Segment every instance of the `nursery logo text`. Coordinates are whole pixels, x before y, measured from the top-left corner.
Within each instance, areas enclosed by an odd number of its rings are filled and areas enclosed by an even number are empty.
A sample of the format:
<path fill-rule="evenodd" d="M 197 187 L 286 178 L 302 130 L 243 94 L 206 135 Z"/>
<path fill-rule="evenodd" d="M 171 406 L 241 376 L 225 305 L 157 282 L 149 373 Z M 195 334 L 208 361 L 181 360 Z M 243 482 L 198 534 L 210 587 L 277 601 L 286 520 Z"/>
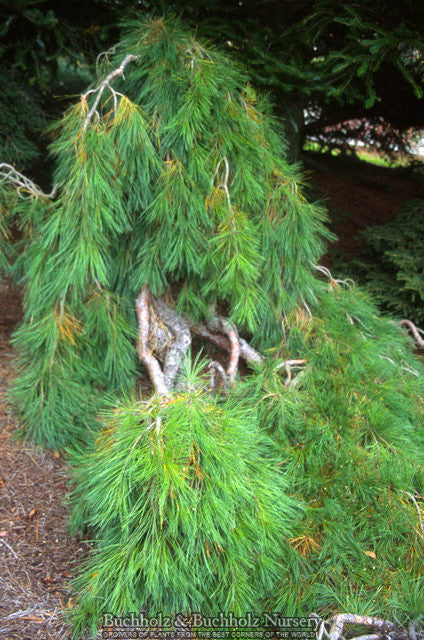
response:
<path fill-rule="evenodd" d="M 297 617 L 288 617 L 276 612 L 263 612 L 259 615 L 249 611 L 243 616 L 235 616 L 232 612 L 226 613 L 220 612 L 213 616 L 207 616 L 200 612 L 193 613 L 189 617 L 182 614 L 166 615 L 160 612 L 154 616 L 146 616 L 142 613 L 130 613 L 125 616 L 116 616 L 112 613 L 103 613 L 103 623 L 102 638 L 133 638 L 163 640 L 193 640 L 194 637 L 206 640 L 266 640 L 270 639 L 293 640 L 315 640 L 318 622 L 317 618 Z"/>

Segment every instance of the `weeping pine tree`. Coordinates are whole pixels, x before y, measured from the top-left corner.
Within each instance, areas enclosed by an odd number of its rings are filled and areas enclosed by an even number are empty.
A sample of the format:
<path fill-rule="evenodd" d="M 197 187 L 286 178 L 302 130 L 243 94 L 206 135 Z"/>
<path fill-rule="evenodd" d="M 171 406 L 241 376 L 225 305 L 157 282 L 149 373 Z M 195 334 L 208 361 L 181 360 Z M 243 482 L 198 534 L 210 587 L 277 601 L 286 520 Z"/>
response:
<path fill-rule="evenodd" d="M 54 132 L 55 191 L 47 195 L 16 171 L 1 165 L 10 191 L 17 187 L 21 196 L 9 210 L 23 230 L 22 250 L 12 269 L 24 285 L 24 319 L 14 338 L 18 374 L 11 393 L 25 435 L 43 446 L 72 448 L 74 489 L 71 495 L 73 530 L 90 530 L 97 541 L 75 584 L 79 592 L 74 619 L 76 636 L 89 624 L 94 631 L 103 611 L 206 611 L 282 610 L 287 616 L 317 612 L 323 616 L 347 610 L 362 614 L 415 616 L 424 608 L 423 555 L 423 366 L 413 355 L 411 341 L 391 319 L 379 316 L 369 299 L 355 287 L 335 279 L 319 262 L 329 236 L 322 207 L 304 200 L 298 169 L 285 160 L 284 136 L 265 97 L 256 94 L 244 72 L 212 45 L 200 43 L 173 18 L 129 22 L 118 45 L 102 56 L 102 77 L 68 110 Z"/>

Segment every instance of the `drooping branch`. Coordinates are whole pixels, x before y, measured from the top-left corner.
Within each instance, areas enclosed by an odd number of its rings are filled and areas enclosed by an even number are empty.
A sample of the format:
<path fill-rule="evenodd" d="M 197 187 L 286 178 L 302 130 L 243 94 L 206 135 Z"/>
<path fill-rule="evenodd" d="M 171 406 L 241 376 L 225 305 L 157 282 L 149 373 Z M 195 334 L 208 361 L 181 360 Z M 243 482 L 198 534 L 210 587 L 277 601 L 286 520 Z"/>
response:
<path fill-rule="evenodd" d="M 424 335 L 424 331 L 416 326 L 413 322 L 407 319 L 401 319 L 398 325 L 407 327 L 411 332 L 419 348 L 424 348 L 424 340 L 422 336 Z"/>
<path fill-rule="evenodd" d="M 12 165 L 5 163 L 0 163 L 0 183 L 5 182 L 9 182 L 17 188 L 17 192 L 19 196 L 24 197 L 23 192 L 27 193 L 29 197 L 43 197 L 48 199 L 52 199 L 56 196 L 57 190 L 57 185 L 55 185 L 50 193 L 44 193 L 40 187 L 31 180 L 15 169 Z"/>
<path fill-rule="evenodd" d="M 104 91 L 107 88 L 111 93 L 114 100 L 114 109 L 116 112 L 117 104 L 117 95 L 122 96 L 123 95 L 116 91 L 111 87 L 111 83 L 116 78 L 124 75 L 124 70 L 128 63 L 138 59 L 139 55 L 128 54 L 123 60 L 118 68 L 109 73 L 106 77 L 95 89 L 91 89 L 81 96 L 81 99 L 86 102 L 89 95 L 92 93 L 96 94 L 93 104 L 87 115 L 83 125 L 83 131 L 85 131 L 95 113 L 100 119 L 97 108 Z"/>
<path fill-rule="evenodd" d="M 136 310 L 138 318 L 139 331 L 138 352 L 140 358 L 146 367 L 153 383 L 158 394 L 166 396 L 171 392 L 166 383 L 164 375 L 158 362 L 149 349 L 148 343 L 149 337 L 149 295 L 147 286 L 144 285 L 136 301 Z"/>

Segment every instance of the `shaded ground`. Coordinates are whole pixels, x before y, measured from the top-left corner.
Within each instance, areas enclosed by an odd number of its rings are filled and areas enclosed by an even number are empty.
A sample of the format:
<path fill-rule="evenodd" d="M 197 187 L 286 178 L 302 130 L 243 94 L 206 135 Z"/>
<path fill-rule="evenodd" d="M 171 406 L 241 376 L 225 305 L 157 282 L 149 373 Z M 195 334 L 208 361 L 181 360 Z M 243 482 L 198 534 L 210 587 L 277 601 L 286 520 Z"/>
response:
<path fill-rule="evenodd" d="M 78 561 L 87 548 L 87 544 L 81 544 L 67 535 L 67 515 L 62 503 L 66 487 L 63 460 L 59 458 L 57 453 L 42 451 L 11 438 L 15 427 L 5 400 L 5 392 L 12 376 L 10 334 L 20 316 L 20 301 L 16 290 L 3 282 L 0 286 L 0 638 L 7 640 L 21 640 L 46 639 L 64 640 L 70 636 L 60 616 L 69 599 L 68 583 L 72 575 L 74 563 Z"/>
<path fill-rule="evenodd" d="M 330 248 L 330 254 L 336 251 L 339 254 L 355 254 L 360 246 L 361 240 L 359 234 L 366 226 L 383 224 L 397 214 L 403 201 L 415 198 L 424 198 L 424 185 L 401 168 L 390 168 L 373 165 L 353 158 L 341 158 L 308 152 L 303 158 L 308 181 L 312 183 L 312 195 L 322 200 L 329 209 L 332 229 L 339 238 Z"/>
<path fill-rule="evenodd" d="M 69 581 L 75 566 L 87 549 L 87 545 L 69 537 L 67 533 L 67 515 L 62 503 L 66 487 L 64 461 L 54 452 L 44 452 L 12 438 L 15 426 L 6 402 L 5 394 L 12 375 L 10 336 L 20 316 L 20 301 L 18 291 L 5 282 L 0 284 L 0 638 L 7 640 L 67 640 L 69 632 L 60 616 L 70 600 Z M 401 202 L 406 199 L 424 196 L 423 187 L 402 172 L 360 163 L 341 162 L 334 158 L 317 158 L 314 154 L 305 166 L 313 183 L 313 195 L 326 201 L 332 213 L 332 228 L 340 236 L 336 246 L 343 253 L 355 253 L 358 246 L 358 234 L 366 225 L 383 223 L 397 213 Z M 217 359 L 224 356 L 218 352 L 213 356 Z"/>

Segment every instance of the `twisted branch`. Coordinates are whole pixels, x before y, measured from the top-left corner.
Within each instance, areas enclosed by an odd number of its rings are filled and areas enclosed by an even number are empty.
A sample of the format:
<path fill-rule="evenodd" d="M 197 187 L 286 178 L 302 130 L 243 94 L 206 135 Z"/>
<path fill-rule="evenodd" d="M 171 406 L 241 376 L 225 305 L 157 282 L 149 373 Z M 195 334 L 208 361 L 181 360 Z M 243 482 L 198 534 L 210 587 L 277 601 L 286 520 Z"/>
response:
<path fill-rule="evenodd" d="M 147 368 L 148 372 L 158 394 L 168 396 L 170 391 L 166 383 L 164 375 L 160 366 L 157 360 L 150 351 L 148 346 L 149 330 L 149 306 L 148 308 L 149 295 L 147 285 L 143 286 L 135 305 L 138 318 L 139 332 L 139 338 L 137 348 L 139 356 L 141 360 Z"/>
<path fill-rule="evenodd" d="M 191 324 L 190 328 L 192 332 L 209 341 L 215 344 L 227 352 L 231 353 L 231 346 L 228 340 L 225 336 L 210 330 L 207 326 L 201 323 Z M 242 338 L 238 337 L 240 348 L 240 356 L 247 361 L 248 361 L 258 364 L 263 364 L 264 360 L 260 353 L 250 346 L 248 342 Z"/>
<path fill-rule="evenodd" d="M 348 613 L 338 614 L 332 617 L 329 621 L 324 619 L 315 613 L 310 613 L 309 618 L 315 619 L 316 625 L 317 640 L 323 640 L 324 637 L 328 640 L 347 640 L 343 633 L 345 624 L 370 627 L 373 632 L 351 637 L 351 640 L 420 640 L 424 639 L 424 631 L 417 632 L 415 625 L 415 621 L 409 621 L 408 630 L 394 617 L 397 624 L 387 620 L 365 615 L 359 615 Z"/>
<path fill-rule="evenodd" d="M 149 294 L 146 284 L 135 302 L 139 328 L 139 334 L 137 349 L 140 359 L 145 365 L 157 392 L 161 395 L 169 395 L 175 386 L 176 378 L 182 362 L 191 344 L 191 333 L 195 333 L 209 340 L 231 354 L 226 372 L 220 363 L 214 361 L 210 363 L 212 390 L 215 386 L 215 373 L 222 379 L 222 386 L 227 390 L 229 384 L 233 384 L 237 373 L 240 356 L 251 362 L 263 364 L 264 360 L 261 355 L 239 336 L 235 327 L 225 319 L 215 315 L 211 319 L 208 326 L 192 323 L 163 301 Z M 163 363 L 162 367 L 152 352 L 155 352 Z"/>
<path fill-rule="evenodd" d="M 227 376 L 230 382 L 233 383 L 238 369 L 239 360 L 242 350 L 238 333 L 235 327 L 225 319 L 214 314 L 208 322 L 208 327 L 213 331 L 218 331 L 222 332 L 228 337 L 230 357 L 227 369 Z"/>
<path fill-rule="evenodd" d="M 31 197 L 42 197 L 52 199 L 56 196 L 58 186 L 55 185 L 50 193 L 45 193 L 31 180 L 15 169 L 12 165 L 5 163 L 0 163 L 0 183 L 8 181 L 16 187 L 18 195 L 23 198 L 25 197 L 22 193 L 23 190 Z"/>
<path fill-rule="evenodd" d="M 230 342 L 231 346 L 231 353 L 229 362 L 227 370 L 227 374 L 230 381 L 234 381 L 238 368 L 239 361 L 241 349 L 238 337 L 238 333 L 234 326 L 229 323 L 225 322 L 223 324 L 223 328 Z"/>

